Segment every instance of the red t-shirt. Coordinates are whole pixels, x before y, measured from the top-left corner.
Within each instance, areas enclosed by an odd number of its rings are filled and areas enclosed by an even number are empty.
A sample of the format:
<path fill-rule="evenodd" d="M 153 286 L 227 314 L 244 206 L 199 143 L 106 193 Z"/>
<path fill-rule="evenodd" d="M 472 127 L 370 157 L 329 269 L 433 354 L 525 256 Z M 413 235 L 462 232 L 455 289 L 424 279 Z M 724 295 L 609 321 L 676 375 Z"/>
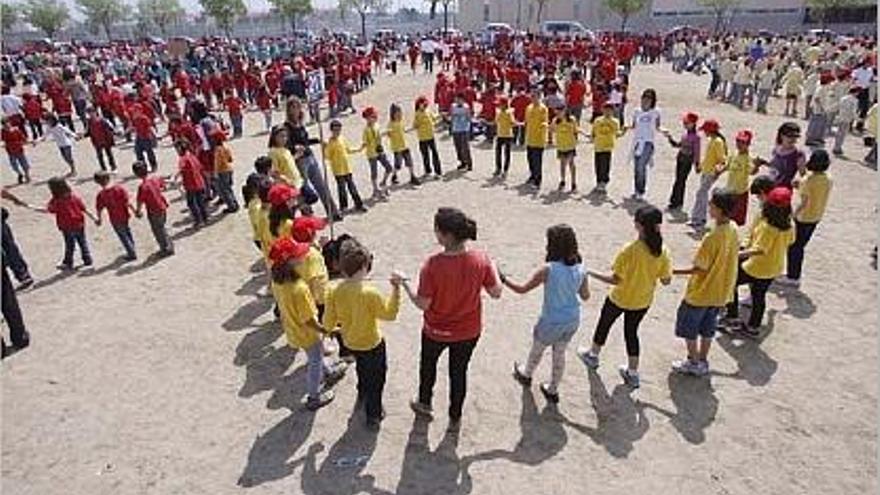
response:
<path fill-rule="evenodd" d="M 154 139 L 155 136 L 153 130 L 153 122 L 143 113 L 137 113 L 133 115 L 131 124 L 137 138 L 144 139 Z"/>
<path fill-rule="evenodd" d="M 103 189 L 97 194 L 96 201 L 96 209 L 100 215 L 101 209 L 107 209 L 111 225 L 116 226 L 127 225 L 130 218 L 129 206 L 129 197 L 125 188 L 118 184 L 115 184 Z"/>
<path fill-rule="evenodd" d="M 525 114 L 527 108 L 531 102 L 530 96 L 524 93 L 515 95 L 511 102 L 511 107 L 513 108 L 516 121 L 521 123 L 525 121 Z"/>
<path fill-rule="evenodd" d="M 187 153 L 179 158 L 178 164 L 184 188 L 188 192 L 193 192 L 200 191 L 205 189 L 205 181 L 202 172 L 202 167 L 200 161 L 191 153 Z"/>
<path fill-rule="evenodd" d="M 482 327 L 481 314 L 481 291 L 498 285 L 497 275 L 488 256 L 480 251 L 469 250 L 464 253 L 456 255 L 435 254 L 428 259 L 421 269 L 418 292 L 418 296 L 431 299 L 430 307 L 424 312 L 424 334 L 432 340 L 443 342 L 455 342 L 473 339 L 479 336 Z"/>
<path fill-rule="evenodd" d="M 242 116 L 242 111 L 243 103 L 241 99 L 235 96 L 230 96 L 225 99 L 224 103 L 230 116 Z"/>
<path fill-rule="evenodd" d="M 26 98 L 23 104 L 23 110 L 26 118 L 30 121 L 35 121 L 43 119 L 44 110 L 40 101 L 35 95 L 29 98 Z"/>
<path fill-rule="evenodd" d="M 586 92 L 586 86 L 583 81 L 577 80 L 573 80 L 569 85 L 566 92 L 566 104 L 569 106 L 574 106 L 583 105 Z"/>
<path fill-rule="evenodd" d="M 85 224 L 84 212 L 86 209 L 85 205 L 79 197 L 72 193 L 66 196 L 51 199 L 47 206 L 47 210 L 51 213 L 55 214 L 57 228 L 63 232 L 69 232 L 83 229 Z"/>
<path fill-rule="evenodd" d="M 6 152 L 11 155 L 19 156 L 24 154 L 24 144 L 26 143 L 27 139 L 26 135 L 22 132 L 20 128 L 11 126 L 6 129 L 3 129 L 0 135 L 5 145 Z"/>
<path fill-rule="evenodd" d="M 71 114 L 73 110 L 71 101 L 69 97 L 64 93 L 60 93 L 51 98 L 54 112 L 60 115 L 66 115 Z"/>
<path fill-rule="evenodd" d="M 96 116 L 88 120 L 88 131 L 90 139 L 94 146 L 108 147 L 114 145 L 114 139 L 113 130 L 110 123 L 105 118 L 98 116 Z"/>
<path fill-rule="evenodd" d="M 164 213 L 169 205 L 162 192 L 164 188 L 164 180 L 156 176 L 152 176 L 144 179 L 139 186 L 137 196 L 137 202 L 145 204 L 148 215 L 154 215 Z"/>

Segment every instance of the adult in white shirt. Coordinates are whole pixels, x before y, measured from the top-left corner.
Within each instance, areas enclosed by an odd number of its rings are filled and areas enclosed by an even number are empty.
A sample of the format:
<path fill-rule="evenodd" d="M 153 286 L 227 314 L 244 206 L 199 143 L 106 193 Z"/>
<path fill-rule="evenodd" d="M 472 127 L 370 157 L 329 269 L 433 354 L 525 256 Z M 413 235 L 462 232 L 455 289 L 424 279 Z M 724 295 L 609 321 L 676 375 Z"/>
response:
<path fill-rule="evenodd" d="M 632 144 L 632 152 L 634 167 L 634 191 L 632 198 L 638 201 L 642 201 L 645 195 L 647 180 L 647 168 L 653 165 L 653 157 L 655 149 L 655 141 L 656 131 L 660 130 L 661 122 L 661 113 L 656 107 L 657 98 L 655 89 L 646 89 L 641 96 L 641 107 L 635 110 L 630 128 L 634 133 Z"/>
<path fill-rule="evenodd" d="M 864 120 L 871 103 L 870 92 L 871 83 L 876 80 L 876 75 L 873 68 L 866 62 L 862 62 L 852 73 L 853 83 L 855 87 L 860 88 L 857 95 L 858 103 L 858 117 L 860 121 L 857 124 L 857 129 L 861 130 L 863 125 L 862 121 Z"/>
<path fill-rule="evenodd" d="M 427 37 L 422 39 L 420 44 L 420 48 L 425 72 L 433 73 L 433 67 L 435 48 L 436 48 L 434 40 L 428 37 Z"/>

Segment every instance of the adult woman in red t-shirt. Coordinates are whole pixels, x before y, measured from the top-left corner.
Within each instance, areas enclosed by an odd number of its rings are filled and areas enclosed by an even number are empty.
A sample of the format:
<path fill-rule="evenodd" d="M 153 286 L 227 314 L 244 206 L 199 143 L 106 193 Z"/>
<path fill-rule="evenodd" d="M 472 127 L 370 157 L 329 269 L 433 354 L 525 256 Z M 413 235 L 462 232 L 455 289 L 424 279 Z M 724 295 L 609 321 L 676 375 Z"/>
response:
<path fill-rule="evenodd" d="M 450 418 L 450 430 L 459 428 L 466 391 L 468 365 L 482 329 L 481 293 L 484 288 L 492 298 L 500 298 L 502 289 L 495 268 L 487 254 L 467 248 L 467 240 L 476 240 L 477 224 L 458 209 L 441 207 L 434 216 L 434 229 L 438 242 L 444 249 L 428 258 L 421 270 L 418 290 L 415 294 L 406 282 L 404 286 L 412 302 L 424 312 L 420 365 L 420 382 L 418 398 L 410 403 L 416 414 L 431 417 L 433 413 L 431 405 L 438 360 L 444 349 L 449 348 Z"/>

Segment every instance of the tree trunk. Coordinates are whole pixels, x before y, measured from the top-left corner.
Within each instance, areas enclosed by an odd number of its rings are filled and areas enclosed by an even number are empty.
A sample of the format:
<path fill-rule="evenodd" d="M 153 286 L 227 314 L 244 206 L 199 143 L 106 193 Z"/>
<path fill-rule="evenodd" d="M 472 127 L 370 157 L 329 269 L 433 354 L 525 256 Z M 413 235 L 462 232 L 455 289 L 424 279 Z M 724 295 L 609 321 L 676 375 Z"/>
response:
<path fill-rule="evenodd" d="M 538 29 L 540 33 L 540 27 L 543 9 L 544 7 L 544 0 L 538 0 L 538 8 L 536 21 Z"/>
<path fill-rule="evenodd" d="M 444 37 L 449 28 L 448 21 L 448 10 L 449 6 L 448 2 L 444 2 L 443 4 L 444 12 Z"/>
<path fill-rule="evenodd" d="M 105 31 L 106 36 L 108 42 L 111 41 L 111 26 L 109 22 L 102 22 L 102 25 Z"/>
<path fill-rule="evenodd" d="M 517 31 L 521 30 L 521 18 L 522 0 L 517 0 L 517 4 L 516 23 L 516 29 Z"/>
<path fill-rule="evenodd" d="M 295 13 L 291 15 L 291 17 L 290 21 L 293 34 L 297 33 L 296 32 L 297 24 L 296 14 Z"/>
<path fill-rule="evenodd" d="M 629 14 L 625 14 L 621 15 L 622 19 L 620 31 L 625 34 L 627 22 L 628 20 Z"/>
<path fill-rule="evenodd" d="M 366 35 L 366 26 L 365 28 L 366 13 L 364 10 L 363 12 L 359 12 L 361 23 L 361 33 L 363 42 L 366 43 L 367 38 Z"/>
<path fill-rule="evenodd" d="M 713 34 L 718 34 L 721 24 L 724 12 L 722 11 L 716 11 L 716 20 L 714 28 Z"/>

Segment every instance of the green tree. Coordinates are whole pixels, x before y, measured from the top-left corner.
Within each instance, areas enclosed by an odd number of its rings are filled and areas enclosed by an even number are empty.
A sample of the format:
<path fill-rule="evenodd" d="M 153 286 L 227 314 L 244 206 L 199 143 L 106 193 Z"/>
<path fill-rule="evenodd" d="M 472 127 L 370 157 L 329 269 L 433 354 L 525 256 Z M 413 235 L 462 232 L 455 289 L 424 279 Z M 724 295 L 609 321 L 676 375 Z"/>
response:
<path fill-rule="evenodd" d="M 124 21 L 129 15 L 130 11 L 129 7 L 120 0 L 76 0 L 80 10 L 91 25 L 102 28 L 107 36 L 108 42 L 111 38 L 111 29 L 114 24 Z"/>
<path fill-rule="evenodd" d="M 243 0 L 199 0 L 206 14 L 214 19 L 217 24 L 227 37 L 231 37 L 232 29 L 237 18 L 247 14 L 247 8 Z"/>
<path fill-rule="evenodd" d="M 269 0 L 279 13 L 287 19 L 290 24 L 293 31 L 296 31 L 297 25 L 297 20 L 303 16 L 310 14 L 314 10 L 310 0 Z"/>
<path fill-rule="evenodd" d="M 144 29 L 149 29 L 150 24 L 157 26 L 164 37 L 167 33 L 167 28 L 182 18 L 185 13 L 178 0 L 139 0 L 138 5 L 138 19 L 139 25 L 142 24 Z"/>
<path fill-rule="evenodd" d="M 385 10 L 388 4 L 388 0 L 339 0 L 338 6 L 341 14 L 344 19 L 344 14 L 349 11 L 353 11 L 358 14 L 360 19 L 361 31 L 361 35 L 364 41 L 366 41 L 366 14 L 379 12 Z"/>
<path fill-rule="evenodd" d="M 713 30 L 716 34 L 720 29 L 725 15 L 732 9 L 740 4 L 741 0 L 697 0 L 698 4 L 711 10 L 715 18 L 715 22 Z"/>
<path fill-rule="evenodd" d="M 626 28 L 627 22 L 631 16 L 643 10 L 648 5 L 648 0 L 603 0 L 608 9 L 621 17 L 621 26 L 620 30 L 624 32 Z"/>
<path fill-rule="evenodd" d="M 33 26 L 45 32 L 49 38 L 53 38 L 56 34 L 69 18 L 69 13 L 66 5 L 59 0 L 28 0 L 23 9 L 25 20 Z"/>
<path fill-rule="evenodd" d="M 0 17 L 2 17 L 2 28 L 4 32 L 11 29 L 18 19 L 19 13 L 19 9 L 17 5 L 3 2 L 5 3 L 0 3 Z"/>
<path fill-rule="evenodd" d="M 870 0 L 806 0 L 806 4 L 810 11 L 811 16 L 818 19 L 821 25 L 823 30 L 827 23 L 828 13 L 834 10 L 860 6 L 871 4 Z"/>

